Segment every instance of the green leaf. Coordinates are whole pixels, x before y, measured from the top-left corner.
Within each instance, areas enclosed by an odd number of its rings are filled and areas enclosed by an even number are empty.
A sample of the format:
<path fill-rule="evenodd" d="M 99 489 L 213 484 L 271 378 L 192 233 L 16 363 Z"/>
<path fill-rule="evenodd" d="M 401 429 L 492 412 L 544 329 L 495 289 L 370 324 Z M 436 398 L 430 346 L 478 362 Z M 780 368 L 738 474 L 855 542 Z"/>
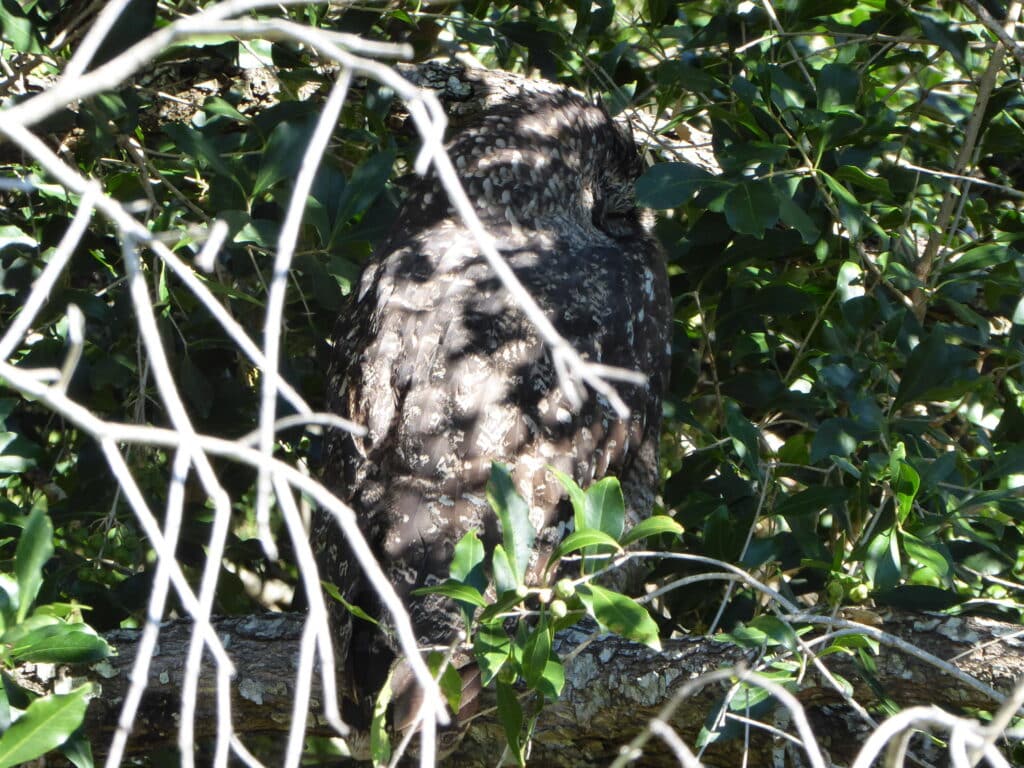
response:
<path fill-rule="evenodd" d="M 918 472 L 907 462 L 900 460 L 895 462 L 891 472 L 891 481 L 897 502 L 898 519 L 901 524 L 905 522 L 911 511 L 913 502 L 920 486 L 920 477 Z"/>
<path fill-rule="evenodd" d="M 111 649 L 104 639 L 94 634 L 81 630 L 82 625 L 64 624 L 62 623 L 41 628 L 25 635 L 12 645 L 10 652 L 13 659 L 18 662 L 55 663 L 88 663 L 98 661 L 108 657 Z"/>
<path fill-rule="evenodd" d="M 507 468 L 495 462 L 492 466 L 491 474 L 486 490 L 488 502 L 497 514 L 501 523 L 504 547 L 517 585 L 522 583 L 527 569 L 536 533 L 529 519 L 529 509 L 527 503 L 518 493 Z"/>
<path fill-rule="evenodd" d="M 0 474 L 18 474 L 35 467 L 43 454 L 42 449 L 37 445 L 22 435 L 14 432 L 0 432 Z"/>
<path fill-rule="evenodd" d="M 812 486 L 795 494 L 785 496 L 776 506 L 775 513 L 784 517 L 812 515 L 825 510 L 832 505 L 841 504 L 847 500 L 851 493 L 848 489 L 840 487 Z"/>
<path fill-rule="evenodd" d="M 966 72 L 970 69 L 966 57 L 969 41 L 968 36 L 959 28 L 959 24 L 953 22 L 948 18 L 938 21 L 931 17 L 922 13 L 911 12 L 918 22 L 925 37 L 938 45 L 951 54 L 954 59 Z"/>
<path fill-rule="evenodd" d="M 509 658 L 512 646 L 511 640 L 505 631 L 503 620 L 499 619 L 482 625 L 478 631 L 473 646 L 474 653 L 481 670 L 481 681 L 483 685 L 488 685 L 499 673 Z"/>
<path fill-rule="evenodd" d="M 501 681 L 497 682 L 497 714 L 506 736 L 508 748 L 516 762 L 521 768 L 525 766 L 525 761 L 522 753 L 521 736 L 523 721 L 523 712 L 516 691 L 510 684 Z"/>
<path fill-rule="evenodd" d="M 738 624 L 730 632 L 717 634 L 713 639 L 717 642 L 734 644 L 746 648 L 760 648 L 766 644 L 768 637 L 764 631 L 758 628 L 742 624 Z"/>
<path fill-rule="evenodd" d="M 178 151 L 182 152 L 187 157 L 191 157 L 197 166 L 205 166 L 225 177 L 231 177 L 232 173 L 222 156 L 220 151 L 201 131 L 181 123 L 168 123 L 163 126 L 162 130 L 175 144 Z"/>
<path fill-rule="evenodd" d="M 705 183 L 716 183 L 712 175 L 695 165 L 683 162 L 670 162 L 655 165 L 648 169 L 636 182 L 636 194 L 639 205 L 655 209 L 670 209 L 685 204 Z"/>
<path fill-rule="evenodd" d="M 725 403 L 726 409 L 726 429 L 732 439 L 732 445 L 740 459 L 754 477 L 760 477 L 759 456 L 759 431 L 743 414 L 739 405 L 734 401 L 728 399 Z"/>
<path fill-rule="evenodd" d="M 860 86 L 860 77 L 856 69 L 843 64 L 831 63 L 825 65 L 818 74 L 816 86 L 817 90 L 818 108 L 824 112 L 834 112 L 841 109 L 855 107 Z"/>
<path fill-rule="evenodd" d="M 656 649 L 661 649 L 657 626 L 646 610 L 632 599 L 592 583 L 577 587 L 577 592 L 588 613 L 604 630 L 614 632 L 632 640 L 638 641 Z"/>
<path fill-rule="evenodd" d="M 203 105 L 203 109 L 207 114 L 226 117 L 232 120 L 246 124 L 251 122 L 250 118 L 243 114 L 234 106 L 219 96 L 213 96 L 206 99 Z"/>
<path fill-rule="evenodd" d="M 37 758 L 60 746 L 76 731 L 83 721 L 87 706 L 87 698 L 92 690 L 91 684 L 85 684 L 67 694 L 51 694 L 35 700 L 24 713 L 0 738 L 0 768 L 18 765 Z"/>
<path fill-rule="evenodd" d="M 3 677 L 0 677 L 0 733 L 4 732 L 10 727 L 11 721 L 11 706 L 7 692 L 6 681 Z"/>
<path fill-rule="evenodd" d="M 684 528 L 668 515 L 655 515 L 636 524 L 621 537 L 620 543 L 623 547 L 648 537 L 665 534 L 682 535 Z"/>
<path fill-rule="evenodd" d="M 477 607 L 483 608 L 488 605 L 482 595 L 474 587 L 450 580 L 443 583 L 431 586 L 413 589 L 411 594 L 418 596 L 437 594 Z"/>
<path fill-rule="evenodd" d="M 483 544 L 478 535 L 478 531 L 473 529 L 462 536 L 456 545 L 450 571 L 452 579 L 474 588 L 478 593 L 483 593 L 487 586 L 487 578 L 484 567 L 485 561 L 485 552 Z"/>
<path fill-rule="evenodd" d="M 564 687 L 565 679 L 565 671 L 562 662 L 556 658 L 551 658 L 546 662 L 542 677 L 538 682 L 536 688 L 548 699 L 553 700 L 558 699 Z"/>
<path fill-rule="evenodd" d="M 901 542 L 908 556 L 925 568 L 930 569 L 938 578 L 945 579 L 950 573 L 951 564 L 943 554 L 932 547 L 926 544 L 914 535 L 904 532 L 901 538 Z"/>
<path fill-rule="evenodd" d="M 869 175 L 861 168 L 849 165 L 844 165 L 835 170 L 833 175 L 837 180 L 846 181 L 854 185 L 868 190 L 881 197 L 890 198 L 892 194 L 888 180 L 882 177 Z"/>
<path fill-rule="evenodd" d="M 895 587 L 901 577 L 901 559 L 899 549 L 897 532 L 892 528 L 875 535 L 869 543 L 864 563 L 865 572 L 873 586 L 876 590 L 885 591 Z"/>
<path fill-rule="evenodd" d="M 566 491 L 574 511 L 574 526 L 575 530 L 581 530 L 587 527 L 586 522 L 586 495 L 576 482 L 567 474 L 549 465 L 548 469 L 559 481 Z"/>
<path fill-rule="evenodd" d="M 43 505 L 37 505 L 31 512 L 19 538 L 15 558 L 15 569 L 19 590 L 19 602 L 17 622 L 24 621 L 36 597 L 43 581 L 43 568 L 53 554 L 53 528 Z"/>
<path fill-rule="evenodd" d="M 387 179 L 390 177 L 396 156 L 395 150 L 389 149 L 377 153 L 356 167 L 342 194 L 339 208 L 335 215 L 335 221 L 340 225 L 366 210 L 384 189 Z"/>
<path fill-rule="evenodd" d="M 508 592 L 514 592 L 523 582 L 517 577 L 515 569 L 503 546 L 497 544 L 492 555 L 492 571 L 495 583 L 496 591 L 499 596 Z"/>
<path fill-rule="evenodd" d="M 524 681 L 531 688 L 536 689 L 543 677 L 546 665 L 551 655 L 551 637 L 547 623 L 542 615 L 540 620 L 527 639 L 524 647 L 522 664 Z"/>
<path fill-rule="evenodd" d="M 732 711 L 745 713 L 759 704 L 766 701 L 771 697 L 771 693 L 763 687 L 758 685 L 741 682 L 736 684 L 734 695 L 728 700 L 728 708 Z"/>
<path fill-rule="evenodd" d="M 884 232 L 871 220 L 862 204 L 849 191 L 842 183 L 824 171 L 819 170 L 818 172 L 834 196 L 839 210 L 840 221 L 854 239 L 859 239 L 864 229 L 869 229 L 884 236 Z"/>
<path fill-rule="evenodd" d="M 619 480 L 614 477 L 606 477 L 588 487 L 585 496 L 585 527 L 599 530 L 616 540 L 621 536 L 624 527 L 625 511 L 624 501 Z"/>
<path fill-rule="evenodd" d="M 371 616 L 358 606 L 348 602 L 341 594 L 337 586 L 330 582 L 325 581 L 321 581 L 321 585 L 325 592 L 344 607 L 350 614 L 360 619 L 371 623 L 377 625 L 378 621 Z"/>
<path fill-rule="evenodd" d="M 386 765 L 390 762 L 392 751 L 387 726 L 387 711 L 393 695 L 391 684 L 392 675 L 389 673 L 375 701 L 370 728 L 370 751 L 375 766 Z"/>
<path fill-rule="evenodd" d="M 774 616 L 764 615 L 754 618 L 749 625 L 759 630 L 774 643 L 786 648 L 796 654 L 799 649 L 797 635 L 794 631 L 793 627 Z"/>
<path fill-rule="evenodd" d="M 77 768 L 94 768 L 94 762 L 90 743 L 81 727 L 70 736 L 60 748 L 61 753 Z"/>
<path fill-rule="evenodd" d="M 461 705 L 462 691 L 462 678 L 455 666 L 449 663 L 438 678 L 438 673 L 445 660 L 445 654 L 435 651 L 428 655 L 428 666 L 433 676 L 438 679 L 439 687 L 451 712 L 458 713 Z"/>
<path fill-rule="evenodd" d="M 738 184 L 726 194 L 724 202 L 724 212 L 729 225 L 736 233 L 747 234 L 760 239 L 764 236 L 765 230 L 775 225 L 780 215 L 779 203 L 773 185 L 769 182 L 761 180 L 747 180 Z"/>
<path fill-rule="evenodd" d="M 957 257 L 946 264 L 942 271 L 944 275 L 952 275 L 979 270 L 984 270 L 1005 262 L 1012 257 L 1007 246 L 1001 243 L 986 243 L 968 249 Z"/>
<path fill-rule="evenodd" d="M 803 209 L 787 194 L 780 192 L 777 196 L 779 211 L 779 217 L 784 224 L 794 229 L 800 234 L 802 242 L 809 245 L 818 242 L 821 238 L 821 233 L 819 228 Z"/>
<path fill-rule="evenodd" d="M 810 460 L 812 464 L 830 457 L 847 458 L 856 451 L 859 442 L 867 437 L 865 430 L 850 419 L 842 418 L 830 418 L 822 422 L 819 426 L 812 441 L 810 453 Z"/>
<path fill-rule="evenodd" d="M 261 164 L 253 185 L 252 197 L 257 198 L 274 185 L 286 178 L 293 178 L 297 175 L 303 159 L 305 150 L 315 129 L 316 119 L 312 116 L 304 115 L 297 118 L 280 122 L 273 129 L 260 156 Z"/>
<path fill-rule="evenodd" d="M 957 392 L 966 391 L 964 386 L 977 379 L 978 374 L 974 366 L 977 357 L 974 352 L 962 346 L 946 343 L 942 332 L 936 330 L 914 348 L 907 360 L 893 404 L 894 409 L 908 403 L 922 401 L 930 396 L 945 399 Z"/>
<path fill-rule="evenodd" d="M 622 548 L 618 542 L 607 534 L 601 531 L 593 529 L 586 529 L 579 531 L 575 531 L 567 536 L 559 545 L 550 559 L 551 567 L 562 557 L 587 547 L 600 547 L 607 551 L 620 552 Z"/>
<path fill-rule="evenodd" d="M 0 23 L 3 39 L 11 44 L 15 51 L 22 53 L 42 54 L 45 50 L 39 35 L 37 24 L 27 16 L 25 12 L 15 0 L 3 0 L 0 4 Z"/>

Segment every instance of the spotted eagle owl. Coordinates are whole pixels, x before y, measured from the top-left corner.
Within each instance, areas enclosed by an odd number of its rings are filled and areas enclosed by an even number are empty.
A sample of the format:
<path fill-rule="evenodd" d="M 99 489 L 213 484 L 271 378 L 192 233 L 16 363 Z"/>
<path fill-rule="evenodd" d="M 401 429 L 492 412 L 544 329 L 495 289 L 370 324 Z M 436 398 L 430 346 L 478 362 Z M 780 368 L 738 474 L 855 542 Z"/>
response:
<path fill-rule="evenodd" d="M 468 531 L 478 529 L 489 551 L 500 538 L 498 523 L 484 496 L 492 462 L 506 463 L 529 506 L 537 532 L 532 572 L 536 576 L 572 521 L 571 507 L 549 467 L 558 467 L 583 487 L 609 474 L 620 477 L 632 522 L 649 514 L 657 486 L 659 428 L 667 368 L 671 300 L 663 257 L 634 201 L 634 183 L 643 167 L 633 140 L 603 109 L 577 94 L 550 84 L 509 80 L 451 140 L 448 149 L 464 187 L 498 249 L 564 338 L 589 360 L 645 373 L 648 384 L 617 387 L 631 414 L 621 419 L 605 398 L 593 394 L 575 411 L 559 386 L 550 351 L 498 280 L 436 179 L 427 177 L 412 191 L 338 324 L 328 382 L 330 410 L 366 426 L 365 437 L 337 431 L 327 437 L 325 483 L 354 509 L 365 536 L 408 610 L 422 646 L 448 645 L 462 625 L 455 605 L 440 596 L 413 597 L 412 590 L 446 580 L 455 544 Z M 329 515 L 315 519 L 312 538 L 319 551 L 322 578 L 337 584 L 347 600 L 381 621 L 382 629 L 340 610 L 331 618 L 345 692 L 356 705 L 346 716 L 365 726 L 373 699 L 397 656 L 397 648 L 386 629 L 390 619 Z"/>

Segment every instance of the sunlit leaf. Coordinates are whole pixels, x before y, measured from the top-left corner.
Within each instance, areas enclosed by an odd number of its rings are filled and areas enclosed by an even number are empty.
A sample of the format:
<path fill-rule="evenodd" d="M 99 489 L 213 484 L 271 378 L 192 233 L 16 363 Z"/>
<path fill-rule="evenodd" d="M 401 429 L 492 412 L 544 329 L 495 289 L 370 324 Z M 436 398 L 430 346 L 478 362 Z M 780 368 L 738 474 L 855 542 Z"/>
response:
<path fill-rule="evenodd" d="M 620 538 L 620 544 L 625 547 L 632 543 L 648 537 L 665 534 L 681 536 L 684 531 L 683 527 L 668 515 L 655 515 L 637 523 Z"/>
<path fill-rule="evenodd" d="M 32 510 L 23 528 L 19 538 L 15 558 L 15 568 L 19 590 L 19 603 L 17 617 L 19 622 L 25 618 L 40 589 L 43 579 L 43 567 L 53 555 L 53 527 L 46 513 L 45 505 L 37 505 Z"/>
<path fill-rule="evenodd" d="M 523 721 L 523 713 L 515 689 L 509 684 L 499 681 L 497 685 L 497 709 L 498 719 L 502 726 L 505 733 L 509 751 L 516 762 L 519 766 L 526 766 L 521 745 L 521 736 Z"/>
<path fill-rule="evenodd" d="M 437 594 L 480 608 L 486 607 L 487 604 L 480 592 L 468 585 L 449 580 L 443 583 L 427 587 L 423 587 L 412 590 L 412 595 L 421 596 L 431 594 Z"/>
<path fill-rule="evenodd" d="M 51 694 L 35 700 L 22 715 L 0 738 L 0 768 L 18 765 L 37 758 L 58 747 L 67 740 L 83 721 L 87 705 L 87 698 L 92 690 L 91 684 L 85 684 L 67 694 Z"/>
<path fill-rule="evenodd" d="M 614 632 L 632 640 L 660 649 L 658 627 L 645 609 L 630 598 L 592 583 L 577 587 L 577 592 L 591 617 L 595 619 L 603 629 Z"/>
<path fill-rule="evenodd" d="M 536 533 L 529 519 L 529 509 L 526 502 L 517 491 L 507 468 L 497 463 L 493 463 L 490 477 L 486 491 L 488 501 L 501 522 L 503 542 L 508 564 L 511 568 L 511 574 L 517 585 L 521 582 L 526 572 Z"/>
<path fill-rule="evenodd" d="M 524 647 L 523 654 L 523 674 L 527 685 L 532 688 L 537 688 L 540 681 L 543 677 L 546 665 L 551 655 L 551 638 L 547 623 L 542 618 L 531 632 Z"/>
<path fill-rule="evenodd" d="M 620 484 L 616 477 L 605 477 L 589 486 L 585 493 L 585 507 L 584 517 L 585 527 L 602 531 L 614 540 L 620 538 L 624 526 L 625 512 L 624 500 Z"/>

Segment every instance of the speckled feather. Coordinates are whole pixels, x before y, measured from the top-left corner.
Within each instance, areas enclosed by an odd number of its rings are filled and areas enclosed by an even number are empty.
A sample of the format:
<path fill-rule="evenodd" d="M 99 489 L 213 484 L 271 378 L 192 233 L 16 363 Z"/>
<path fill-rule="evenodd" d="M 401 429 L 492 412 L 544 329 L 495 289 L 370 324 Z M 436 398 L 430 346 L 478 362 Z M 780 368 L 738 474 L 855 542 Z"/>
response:
<path fill-rule="evenodd" d="M 621 477 L 631 523 L 648 516 L 657 486 L 657 445 L 668 358 L 670 298 L 663 256 L 646 229 L 633 198 L 633 183 L 643 168 L 632 139 L 600 107 L 561 87 L 525 81 L 455 136 L 448 147 L 466 191 L 502 254 L 562 335 L 590 360 L 645 372 L 649 385 L 617 387 L 633 415 L 622 421 L 602 397 L 591 395 L 575 413 L 559 388 L 548 350 L 484 261 L 473 238 L 455 214 L 437 180 L 426 178 L 411 192 L 389 237 L 365 272 L 351 305 L 339 320 L 329 381 L 330 409 L 368 427 L 365 438 L 334 431 L 327 440 L 325 482 L 357 511 L 362 529 L 391 581 L 405 601 L 422 645 L 447 645 L 462 625 L 454 605 L 439 597 L 411 598 L 410 590 L 446 579 L 455 543 L 470 529 L 479 529 L 489 549 L 500 539 L 497 522 L 484 497 L 492 460 L 509 465 L 538 531 L 530 575 L 535 578 L 571 523 L 571 508 L 547 466 L 559 467 L 584 487 L 607 474 Z M 386 633 L 339 610 L 334 613 L 336 652 L 344 664 L 345 688 L 363 714 L 387 673 L 396 649 Z M 317 515 L 312 536 L 324 578 L 337 584 L 347 599 L 388 623 L 386 613 L 350 558 L 343 537 L 329 516 Z"/>

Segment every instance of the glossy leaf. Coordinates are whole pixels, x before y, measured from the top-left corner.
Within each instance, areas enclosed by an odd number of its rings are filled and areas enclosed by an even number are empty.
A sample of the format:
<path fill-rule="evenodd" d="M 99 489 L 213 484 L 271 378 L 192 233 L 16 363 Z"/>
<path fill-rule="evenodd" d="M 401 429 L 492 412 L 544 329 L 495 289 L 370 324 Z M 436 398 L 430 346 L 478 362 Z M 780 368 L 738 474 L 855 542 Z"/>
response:
<path fill-rule="evenodd" d="M 636 183 L 636 194 L 641 205 L 659 209 L 675 208 L 686 203 L 705 184 L 712 183 L 713 177 L 706 171 L 690 163 L 670 162 L 653 165 Z"/>
<path fill-rule="evenodd" d="M 847 65 L 836 63 L 830 63 L 823 66 L 818 75 L 817 82 L 818 108 L 826 112 L 832 112 L 838 109 L 850 108 L 856 104 L 860 85 L 860 77 L 857 70 Z"/>
<path fill-rule="evenodd" d="M 387 713 L 393 694 L 391 686 L 391 675 L 389 674 L 375 699 L 370 728 L 370 752 L 375 765 L 386 765 L 390 760 L 392 752 L 387 725 Z"/>
<path fill-rule="evenodd" d="M 473 646 L 475 656 L 480 666 L 482 684 L 489 685 L 500 672 L 508 661 L 511 653 L 512 642 L 504 630 L 503 621 L 499 620 L 493 623 L 482 625 L 479 630 Z"/>
<path fill-rule="evenodd" d="M 88 697 L 92 690 L 91 685 L 85 684 L 67 694 L 51 694 L 35 700 L 22 715 L 0 738 L 0 768 L 15 766 L 35 759 L 60 746 L 75 732 L 84 719 Z"/>
<path fill-rule="evenodd" d="M 586 495 L 576 482 L 567 474 L 549 465 L 548 470 L 555 476 L 566 491 L 574 512 L 574 526 L 577 531 L 587 527 L 586 518 Z"/>
<path fill-rule="evenodd" d="M 497 592 L 499 596 L 506 592 L 515 591 L 523 581 L 517 575 L 516 569 L 503 546 L 499 544 L 495 546 L 492 556 L 492 570 Z"/>
<path fill-rule="evenodd" d="M 772 185 L 765 181 L 742 181 L 725 195 L 724 210 L 729 225 L 737 232 L 759 238 L 764 236 L 765 230 L 773 226 L 780 217 L 779 204 Z"/>
<path fill-rule="evenodd" d="M 602 531 L 614 540 L 620 538 L 624 526 L 625 508 L 621 487 L 617 478 L 613 477 L 606 477 L 590 485 L 585 492 L 584 521 L 585 527 Z"/>
<path fill-rule="evenodd" d="M 873 537 L 868 546 L 864 566 L 867 575 L 876 589 L 884 591 L 892 589 L 897 583 L 901 576 L 901 566 L 902 562 L 899 550 L 897 531 L 890 529 L 878 533 Z"/>
<path fill-rule="evenodd" d="M 15 559 L 15 568 L 19 590 L 19 602 L 17 620 L 22 621 L 27 615 L 38 593 L 43 581 L 43 567 L 53 555 L 53 526 L 43 506 L 35 506 L 25 523 L 18 541 Z"/>
<path fill-rule="evenodd" d="M 480 608 L 486 607 L 487 604 L 482 595 L 474 588 L 468 585 L 449 580 L 443 583 L 427 587 L 423 587 L 412 590 L 412 595 L 421 596 L 431 594 L 437 594 Z"/>
<path fill-rule="evenodd" d="M 504 548 L 512 578 L 517 585 L 521 583 L 526 571 L 536 533 L 529 519 L 529 509 L 527 503 L 519 494 L 515 487 L 508 469 L 494 462 L 486 491 L 488 501 L 496 513 L 501 523 Z"/>
<path fill-rule="evenodd" d="M 18 662 L 55 663 L 75 664 L 95 662 L 108 657 L 111 649 L 102 637 L 81 630 L 81 625 L 71 625 L 61 623 L 33 631 L 20 638 L 10 649 L 11 657 Z"/>
<path fill-rule="evenodd" d="M 604 630 L 614 632 L 632 640 L 646 644 L 653 648 L 660 649 L 659 635 L 657 626 L 645 609 L 630 598 L 592 583 L 577 587 L 577 592 L 588 613 Z"/>
<path fill-rule="evenodd" d="M 624 547 L 648 537 L 667 534 L 679 536 L 684 532 L 683 526 L 667 515 L 655 515 L 637 523 L 621 537 L 620 544 Z"/>
<path fill-rule="evenodd" d="M 522 663 L 524 680 L 530 688 L 537 688 L 544 675 L 546 665 L 551 655 L 551 637 L 547 623 L 542 617 L 530 633 L 523 650 L 523 659 Z"/>
<path fill-rule="evenodd" d="M 523 721 L 523 711 L 518 699 L 518 695 L 513 687 L 507 683 L 499 681 L 497 685 L 497 709 L 498 719 L 504 729 L 509 749 L 513 758 L 520 767 L 525 766 L 521 740 Z"/>
<path fill-rule="evenodd" d="M 451 579 L 473 587 L 479 594 L 486 590 L 487 579 L 484 567 L 485 563 L 485 551 L 476 528 L 463 535 L 456 545 L 450 571 Z"/>
<path fill-rule="evenodd" d="M 567 536 L 558 546 L 552 556 L 552 562 L 556 562 L 561 558 L 588 547 L 600 548 L 604 551 L 616 552 L 622 549 L 618 541 L 601 531 L 593 529 L 586 529 L 579 531 L 575 531 Z"/>
<path fill-rule="evenodd" d="M 60 752 L 77 768 L 94 768 L 94 762 L 90 743 L 82 728 L 78 728 L 60 747 Z"/>

